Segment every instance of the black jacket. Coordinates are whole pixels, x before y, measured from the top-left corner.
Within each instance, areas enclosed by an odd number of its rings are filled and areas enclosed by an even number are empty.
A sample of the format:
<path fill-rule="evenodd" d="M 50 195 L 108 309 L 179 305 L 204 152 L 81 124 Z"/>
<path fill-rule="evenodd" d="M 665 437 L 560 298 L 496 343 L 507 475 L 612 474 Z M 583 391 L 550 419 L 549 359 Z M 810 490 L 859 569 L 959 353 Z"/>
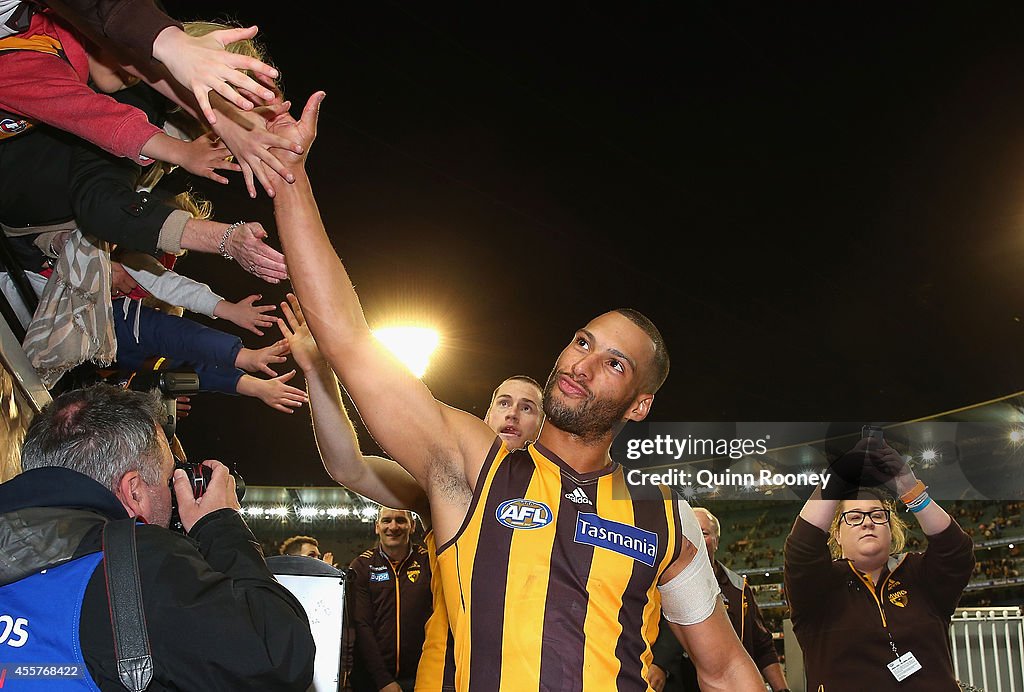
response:
<path fill-rule="evenodd" d="M 412 543 L 409 555 L 395 567 L 378 544 L 355 558 L 349 565 L 354 574 L 350 596 L 353 600 L 352 617 L 355 629 L 355 657 L 351 685 L 355 692 L 376 691 L 397 680 L 405 689 L 414 680 L 425 637 L 425 626 L 433 607 L 430 564 L 426 547 Z"/>
<path fill-rule="evenodd" d="M 157 526 L 143 525 L 136 530 L 141 587 L 155 670 L 149 690 L 306 690 L 312 681 L 315 647 L 306 614 L 297 599 L 270 574 L 258 544 L 238 513 L 226 508 L 202 518 L 187 538 Z M 0 584 L 10 583 L 30 574 L 99 549 L 102 524 L 128 515 L 113 493 L 84 475 L 60 467 L 29 470 L 0 485 Z M 91 578 L 84 596 L 80 629 L 81 644 L 88 671 L 101 689 L 123 692 L 114 661 L 113 641 L 104 573 L 98 568 Z"/>
<path fill-rule="evenodd" d="M 139 163 L 112 155 L 68 133 L 49 126 L 39 126 L 23 136 L 11 138 L 0 144 L 0 222 L 14 228 L 62 223 L 74 219 L 83 232 L 134 250 L 156 253 L 160 232 L 169 215 L 175 210 L 168 192 L 135 192 L 143 169 Z M 154 125 L 163 126 L 168 101 L 147 85 L 141 83 L 111 95 L 116 100 L 143 110 Z M 27 270 L 39 272 L 45 257 L 31 244 L 32 235 L 11 239 L 19 262 Z"/>

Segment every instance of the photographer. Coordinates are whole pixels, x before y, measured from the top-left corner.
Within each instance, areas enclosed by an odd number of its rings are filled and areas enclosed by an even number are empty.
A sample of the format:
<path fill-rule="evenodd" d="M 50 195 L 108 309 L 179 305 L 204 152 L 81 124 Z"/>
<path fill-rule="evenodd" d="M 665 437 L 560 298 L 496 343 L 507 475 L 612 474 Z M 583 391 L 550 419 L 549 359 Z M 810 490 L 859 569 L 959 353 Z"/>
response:
<path fill-rule="evenodd" d="M 104 566 L 101 533 L 107 521 L 135 516 L 138 565 L 138 582 L 152 656 L 152 680 L 147 689 L 236 690 L 306 690 L 312 680 L 314 644 L 306 614 L 298 601 L 269 572 L 255 539 L 240 516 L 234 479 L 219 461 L 204 462 L 213 471 L 205 493 L 197 500 L 187 475 L 175 465 L 160 421 L 164 410 L 156 393 L 144 394 L 104 383 L 64 393 L 47 406 L 30 424 L 22 450 L 22 473 L 0 486 L 0 612 L 25 632 L 0 644 L 0 653 L 12 676 L 14 663 L 57 664 L 92 678 L 101 690 L 121 690 L 108 591 Z M 187 538 L 167 530 L 172 512 L 171 482 Z"/>
<path fill-rule="evenodd" d="M 832 476 L 825 489 L 817 487 L 800 512 L 785 543 L 784 569 L 785 589 L 790 606 L 794 632 L 803 652 L 808 691 L 823 688 L 831 692 L 894 689 L 925 692 L 958 691 L 951 659 L 948 630 L 951 617 L 974 568 L 973 542 L 931 496 L 901 455 L 882 438 L 880 429 L 865 428 L 865 437 L 831 466 Z M 918 522 L 928 539 L 926 551 L 903 553 L 907 528 L 893 499 L 895 495 Z"/>

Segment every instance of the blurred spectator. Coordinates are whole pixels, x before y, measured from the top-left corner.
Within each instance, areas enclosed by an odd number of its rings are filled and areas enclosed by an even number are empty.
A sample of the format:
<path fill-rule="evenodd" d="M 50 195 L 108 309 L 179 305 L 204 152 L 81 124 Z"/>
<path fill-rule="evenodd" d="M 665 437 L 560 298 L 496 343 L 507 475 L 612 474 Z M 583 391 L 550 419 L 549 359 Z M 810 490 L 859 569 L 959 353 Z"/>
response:
<path fill-rule="evenodd" d="M 297 535 L 286 539 L 282 543 L 280 549 L 280 554 L 285 555 L 296 555 L 314 557 L 322 560 L 332 566 L 335 566 L 332 552 L 328 551 L 323 553 L 320 552 L 318 540 L 314 537 L 302 535 Z"/>
<path fill-rule="evenodd" d="M 694 512 L 700 525 L 706 546 L 731 623 L 744 647 L 773 692 L 788 691 L 788 687 L 773 640 L 771 631 L 767 629 L 752 590 L 745 578 L 728 569 L 715 558 L 721 534 L 720 523 L 717 517 L 703 507 L 695 507 Z M 654 657 L 648 680 L 655 690 L 699 692 L 700 688 L 693 663 L 663 619 L 658 638 L 652 646 Z"/>
<path fill-rule="evenodd" d="M 413 690 L 418 663 L 424 640 L 425 625 L 432 611 L 431 571 L 426 548 L 410 541 L 413 519 L 411 512 L 381 507 L 375 525 L 378 543 L 352 561 L 350 567 L 355 572 L 350 594 L 353 598 L 353 620 L 355 627 L 355 655 L 351 683 L 354 692 L 409 692 Z"/>

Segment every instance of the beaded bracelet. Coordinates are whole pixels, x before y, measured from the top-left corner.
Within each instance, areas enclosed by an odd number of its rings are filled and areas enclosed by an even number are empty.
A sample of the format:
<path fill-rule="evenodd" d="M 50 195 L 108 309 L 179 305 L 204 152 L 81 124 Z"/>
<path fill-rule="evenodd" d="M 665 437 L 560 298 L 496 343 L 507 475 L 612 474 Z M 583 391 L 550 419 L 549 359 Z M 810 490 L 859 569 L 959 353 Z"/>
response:
<path fill-rule="evenodd" d="M 227 252 L 226 248 L 226 244 L 230 236 L 235 229 L 243 225 L 248 222 L 240 221 L 232 224 L 227 227 L 224 232 L 221 240 L 219 244 L 219 252 L 222 257 L 229 260 L 234 260 L 234 257 Z"/>

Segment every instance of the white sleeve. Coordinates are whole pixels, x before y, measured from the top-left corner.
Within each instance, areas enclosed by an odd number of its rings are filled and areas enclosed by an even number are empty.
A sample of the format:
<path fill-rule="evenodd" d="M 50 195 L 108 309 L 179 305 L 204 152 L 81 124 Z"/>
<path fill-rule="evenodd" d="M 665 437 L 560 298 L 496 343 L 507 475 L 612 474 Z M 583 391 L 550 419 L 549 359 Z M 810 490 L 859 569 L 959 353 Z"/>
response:
<path fill-rule="evenodd" d="M 209 286 L 169 270 L 153 257 L 143 253 L 131 252 L 123 254 L 120 260 L 126 272 L 143 288 L 157 298 L 167 303 L 181 307 L 192 312 L 214 318 L 213 312 L 217 305 L 223 298 L 212 291 Z"/>
<path fill-rule="evenodd" d="M 665 618 L 671 622 L 681 625 L 692 625 L 706 620 L 712 613 L 716 607 L 720 589 L 711 564 L 700 526 L 691 507 L 685 500 L 679 499 L 678 506 L 683 536 L 695 546 L 697 553 L 682 571 L 665 584 L 658 586 L 662 600 L 662 608 Z"/>

